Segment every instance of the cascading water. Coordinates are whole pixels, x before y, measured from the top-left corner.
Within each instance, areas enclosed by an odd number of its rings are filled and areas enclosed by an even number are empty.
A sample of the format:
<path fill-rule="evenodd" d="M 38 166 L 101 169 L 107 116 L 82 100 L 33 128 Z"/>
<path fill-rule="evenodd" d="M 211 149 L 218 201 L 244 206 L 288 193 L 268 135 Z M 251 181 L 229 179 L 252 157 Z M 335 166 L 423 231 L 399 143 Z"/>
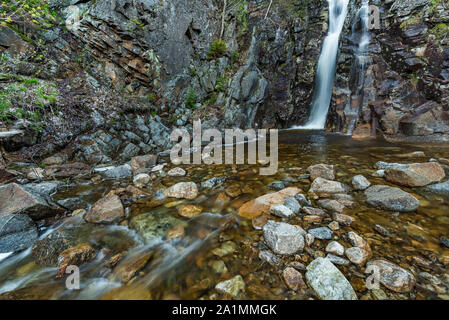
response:
<path fill-rule="evenodd" d="M 340 35 L 347 15 L 347 9 L 349 0 L 328 0 L 329 6 L 329 26 L 328 33 L 324 40 L 321 54 L 318 63 L 315 85 L 312 102 L 311 113 L 308 121 L 305 125 L 294 127 L 296 129 L 323 129 L 325 125 L 327 115 L 331 99 L 334 80 L 335 76 L 336 62 Z"/>
<path fill-rule="evenodd" d="M 351 77 L 350 82 L 351 92 L 351 96 L 345 108 L 344 113 L 346 119 L 347 126 L 344 130 L 345 134 L 352 135 L 358 119 L 359 119 L 359 113 L 363 102 L 366 70 L 370 60 L 367 50 L 371 40 L 371 38 L 368 27 L 369 11 L 369 0 L 363 0 L 362 5 L 356 14 L 352 27 L 350 40 L 353 46 L 352 48 L 354 56 L 353 63 L 351 69 Z"/>

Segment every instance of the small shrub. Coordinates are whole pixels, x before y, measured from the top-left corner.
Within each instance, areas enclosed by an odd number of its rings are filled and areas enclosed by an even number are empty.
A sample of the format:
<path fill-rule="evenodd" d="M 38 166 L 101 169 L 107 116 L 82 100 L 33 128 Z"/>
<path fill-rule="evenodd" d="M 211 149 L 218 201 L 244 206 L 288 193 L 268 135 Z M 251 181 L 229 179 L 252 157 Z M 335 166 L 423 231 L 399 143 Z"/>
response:
<path fill-rule="evenodd" d="M 219 58 L 226 54 L 227 48 L 226 42 L 224 40 L 220 39 L 215 39 L 210 45 L 209 51 L 208 52 L 208 56 L 210 59 L 214 59 Z"/>
<path fill-rule="evenodd" d="M 197 101 L 197 96 L 193 88 L 189 88 L 185 99 L 185 103 L 186 107 L 190 109 L 194 108 Z"/>

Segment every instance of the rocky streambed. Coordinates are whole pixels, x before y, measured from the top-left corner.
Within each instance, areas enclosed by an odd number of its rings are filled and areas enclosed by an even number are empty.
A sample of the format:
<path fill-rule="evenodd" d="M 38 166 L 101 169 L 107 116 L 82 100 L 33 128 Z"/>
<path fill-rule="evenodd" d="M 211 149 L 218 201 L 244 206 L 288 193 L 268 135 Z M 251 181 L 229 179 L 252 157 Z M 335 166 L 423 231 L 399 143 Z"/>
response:
<path fill-rule="evenodd" d="M 117 163 L 95 168 L 56 157 L 46 161 L 47 167 L 38 167 L 22 162 L 10 163 L 0 186 L 0 299 L 315 299 L 449 299 L 449 145 L 395 145 L 375 140 L 358 141 L 343 136 L 325 133 L 285 131 L 280 133 L 279 170 L 275 176 L 258 176 L 258 166 L 242 165 L 173 165 L 164 154 L 133 157 L 129 163 Z M 79 290 L 67 289 L 66 282 L 74 265 L 80 269 Z"/>

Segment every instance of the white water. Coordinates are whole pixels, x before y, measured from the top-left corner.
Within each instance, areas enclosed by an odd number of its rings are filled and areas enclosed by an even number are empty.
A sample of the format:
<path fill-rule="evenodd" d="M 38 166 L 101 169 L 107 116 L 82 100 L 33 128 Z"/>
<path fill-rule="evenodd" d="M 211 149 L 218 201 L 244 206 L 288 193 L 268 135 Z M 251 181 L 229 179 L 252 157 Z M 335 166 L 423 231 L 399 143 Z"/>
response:
<path fill-rule="evenodd" d="M 328 33 L 324 40 L 321 54 L 318 63 L 315 85 L 312 102 L 311 113 L 308 121 L 305 125 L 293 127 L 296 129 L 324 129 L 331 99 L 335 75 L 336 63 L 339 39 L 347 13 L 347 9 L 349 0 L 328 0 L 329 6 L 329 26 Z"/>

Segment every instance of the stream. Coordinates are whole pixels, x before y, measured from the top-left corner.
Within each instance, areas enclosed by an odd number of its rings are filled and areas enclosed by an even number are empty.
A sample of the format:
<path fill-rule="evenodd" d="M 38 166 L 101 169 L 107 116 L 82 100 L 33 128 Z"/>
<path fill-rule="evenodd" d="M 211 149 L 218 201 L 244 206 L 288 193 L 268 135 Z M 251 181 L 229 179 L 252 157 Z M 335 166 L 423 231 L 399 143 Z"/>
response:
<path fill-rule="evenodd" d="M 273 183 L 301 188 L 306 195 L 310 185 L 305 169 L 311 165 L 321 163 L 334 164 L 336 172 L 336 180 L 349 185 L 354 175 L 364 175 L 373 184 L 391 185 L 382 178 L 373 176 L 375 163 L 379 161 L 406 163 L 426 162 L 430 159 L 449 159 L 449 145 L 397 145 L 378 140 L 355 140 L 350 137 L 322 132 L 288 130 L 279 132 L 279 170 L 275 176 L 261 176 L 256 173 L 257 165 L 179 165 L 188 172 L 184 177 L 160 176 L 143 189 L 149 194 L 129 198 L 124 204 L 130 212 L 127 220 L 119 225 L 99 225 L 85 222 L 81 215 L 67 217 L 39 226 L 40 239 L 47 239 L 52 233 L 67 236 L 74 243 L 88 243 L 97 250 L 96 257 L 80 266 L 80 290 L 67 290 L 65 277 L 55 278 L 57 266 L 44 266 L 37 263 L 31 248 L 17 254 L 0 256 L 0 299 L 218 299 L 225 298 L 215 288 L 217 283 L 240 275 L 246 285 L 241 299 L 307 299 L 316 297 L 310 288 L 296 291 L 290 290 L 282 280 L 282 268 L 264 263 L 258 256 L 259 251 L 267 248 L 262 231 L 253 226 L 254 222 L 237 215 L 238 208 L 247 201 L 276 190 Z M 383 286 L 381 291 L 372 292 L 366 288 L 364 268 L 353 264 L 338 267 L 353 287 L 359 299 L 449 299 L 449 248 L 440 245 L 440 237 L 449 237 L 449 200 L 446 196 L 423 192 L 422 188 L 400 188 L 419 198 L 420 206 L 416 212 L 398 213 L 381 210 L 367 205 L 363 192 L 350 191 L 353 203 L 343 212 L 355 219 L 354 223 L 334 231 L 334 238 L 346 247 L 350 246 L 346 234 L 352 230 L 369 242 L 374 259 L 386 259 L 412 272 L 418 281 L 410 293 L 394 293 Z M 132 179 L 106 180 L 93 175 L 75 180 L 66 181 L 52 197 L 55 201 L 72 197 L 83 199 L 87 209 L 109 192 L 132 184 Z M 212 188 L 201 188 L 197 197 L 192 200 L 167 199 L 157 198 L 158 191 L 181 181 L 193 181 L 199 185 L 210 178 L 223 178 Z M 309 264 L 316 256 L 323 256 L 327 241 L 316 239 L 307 252 L 281 258 L 281 265 L 296 263 Z M 332 220 L 329 216 L 320 221 L 306 221 L 299 215 L 288 221 L 306 230 L 318 226 L 327 226 Z M 179 216 L 179 209 L 186 205 L 194 205 L 201 208 L 201 213 L 191 218 Z M 401 155 L 417 151 L 425 152 L 425 158 L 405 158 Z M 389 231 L 388 237 L 375 231 L 376 224 Z M 224 193 L 231 187 L 232 197 Z M 278 217 L 270 216 L 272 220 L 281 221 Z M 164 170 L 175 167 L 170 163 Z"/>

